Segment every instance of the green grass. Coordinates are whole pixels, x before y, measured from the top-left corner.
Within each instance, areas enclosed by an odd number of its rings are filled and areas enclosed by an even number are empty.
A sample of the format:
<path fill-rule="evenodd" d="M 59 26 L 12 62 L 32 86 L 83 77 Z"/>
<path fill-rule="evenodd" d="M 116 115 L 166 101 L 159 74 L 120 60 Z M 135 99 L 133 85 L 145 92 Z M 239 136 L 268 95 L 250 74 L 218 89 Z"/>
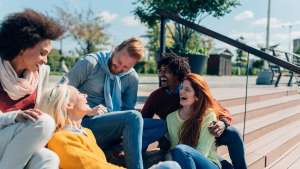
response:
<path fill-rule="evenodd" d="M 63 72 L 50 72 L 50 75 L 57 75 L 62 76 L 63 74 Z"/>

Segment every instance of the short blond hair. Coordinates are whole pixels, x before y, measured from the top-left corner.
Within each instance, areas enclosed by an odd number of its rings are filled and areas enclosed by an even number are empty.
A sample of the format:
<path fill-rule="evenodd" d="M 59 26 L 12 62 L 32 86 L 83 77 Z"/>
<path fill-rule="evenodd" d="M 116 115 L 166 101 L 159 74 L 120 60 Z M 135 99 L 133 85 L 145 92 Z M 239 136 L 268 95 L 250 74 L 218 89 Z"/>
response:
<path fill-rule="evenodd" d="M 144 46 L 141 40 L 135 37 L 133 37 L 129 39 L 124 41 L 115 48 L 116 53 L 117 52 L 123 49 L 123 48 L 127 48 L 127 51 L 130 56 L 138 60 L 142 59 L 144 56 Z"/>
<path fill-rule="evenodd" d="M 43 95 L 41 101 L 36 107 L 38 109 L 50 115 L 55 120 L 56 126 L 56 131 L 64 128 L 66 121 L 68 118 L 67 109 L 68 103 L 70 103 L 72 89 L 76 89 L 73 87 L 65 84 L 61 84 L 43 93 Z"/>

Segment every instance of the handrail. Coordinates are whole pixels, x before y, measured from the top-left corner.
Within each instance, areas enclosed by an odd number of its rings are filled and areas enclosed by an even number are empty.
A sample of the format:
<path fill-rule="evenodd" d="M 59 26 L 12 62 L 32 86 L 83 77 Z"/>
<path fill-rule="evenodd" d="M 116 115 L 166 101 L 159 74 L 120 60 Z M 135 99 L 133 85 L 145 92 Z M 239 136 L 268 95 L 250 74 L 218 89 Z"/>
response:
<path fill-rule="evenodd" d="M 276 49 L 266 49 L 271 51 L 274 50 L 276 52 L 285 54 L 286 52 L 286 54 L 300 58 L 300 55 L 298 54 L 285 51 Z"/>
<path fill-rule="evenodd" d="M 163 18 L 170 19 L 174 21 L 192 29 L 201 33 L 219 40 L 235 47 L 243 50 L 249 53 L 268 61 L 278 65 L 284 68 L 300 74 L 300 67 L 290 63 L 278 58 L 274 57 L 273 56 L 262 51 L 245 44 L 233 39 L 216 32 L 206 28 L 197 24 L 184 19 L 178 15 L 174 13 L 167 11 L 159 9 L 155 12 Z"/>

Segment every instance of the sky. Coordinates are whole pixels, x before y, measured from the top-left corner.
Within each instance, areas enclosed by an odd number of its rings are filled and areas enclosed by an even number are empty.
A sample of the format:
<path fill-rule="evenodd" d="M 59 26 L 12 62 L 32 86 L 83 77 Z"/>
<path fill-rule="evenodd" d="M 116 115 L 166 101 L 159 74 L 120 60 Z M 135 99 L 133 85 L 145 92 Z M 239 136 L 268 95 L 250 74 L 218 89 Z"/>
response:
<path fill-rule="evenodd" d="M 55 14 L 55 7 L 61 7 L 71 11 L 78 10 L 78 11 L 90 8 L 98 15 L 102 16 L 104 20 L 108 25 L 106 32 L 110 35 L 112 44 L 116 45 L 128 38 L 134 36 L 141 36 L 145 35 L 147 28 L 136 19 L 133 15 L 133 11 L 135 7 L 133 4 L 134 0 L 0 0 L 0 20 L 10 13 L 21 11 L 25 8 L 30 8 L 54 16 Z M 244 38 L 244 42 L 254 47 L 265 45 L 266 33 L 267 0 L 240 0 L 241 5 L 232 9 L 232 12 L 220 18 L 208 17 L 201 23 L 201 25 L 230 37 L 236 39 L 242 35 Z M 288 51 L 290 44 L 292 47 L 292 39 L 300 38 L 300 25 L 299 0 L 271 0 L 271 18 L 270 41 L 270 45 L 280 44 L 279 48 Z M 63 42 L 65 50 L 72 50 L 76 45 L 73 39 L 68 39 Z M 214 41 L 216 47 L 228 47 L 227 45 Z M 58 47 L 58 43 L 54 43 L 54 47 Z"/>

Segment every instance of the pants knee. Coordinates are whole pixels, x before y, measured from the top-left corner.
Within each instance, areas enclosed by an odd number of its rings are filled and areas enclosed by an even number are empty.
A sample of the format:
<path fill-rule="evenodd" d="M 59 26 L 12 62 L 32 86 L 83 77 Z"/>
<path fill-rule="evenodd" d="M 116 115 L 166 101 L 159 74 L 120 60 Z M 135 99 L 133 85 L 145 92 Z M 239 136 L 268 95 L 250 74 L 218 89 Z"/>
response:
<path fill-rule="evenodd" d="M 183 151 L 185 149 L 189 147 L 189 146 L 183 144 L 179 144 L 177 145 L 176 145 L 174 149 L 181 150 Z"/>
<path fill-rule="evenodd" d="M 141 115 L 142 114 L 137 111 L 133 110 L 129 111 L 128 112 L 128 123 L 130 124 L 134 124 L 138 126 L 141 126 L 142 129 L 143 123 L 143 119 Z"/>
<path fill-rule="evenodd" d="M 177 162 L 173 161 L 163 161 L 165 162 L 161 162 L 157 164 L 152 166 L 150 169 L 181 169 L 181 168 Z"/>
<path fill-rule="evenodd" d="M 44 148 L 41 151 L 34 153 L 29 163 L 29 168 L 33 168 L 50 169 L 57 169 L 59 167 L 59 163 L 60 161 L 58 155 L 52 151 L 48 149 Z"/>
<path fill-rule="evenodd" d="M 216 139 L 216 143 L 219 147 L 219 145 L 224 145 L 230 147 L 242 148 L 240 147 L 243 146 L 243 141 L 237 129 L 231 126 L 227 128 L 221 136 Z"/>
<path fill-rule="evenodd" d="M 188 146 L 187 146 L 183 144 L 178 144 L 180 145 L 176 145 L 175 148 L 172 149 L 171 152 L 172 157 L 182 156 L 180 155 L 184 154 L 185 150 Z"/>
<path fill-rule="evenodd" d="M 37 121 L 32 125 L 36 126 L 34 128 L 38 131 L 36 131 L 42 139 L 43 138 L 50 138 L 52 135 L 54 131 L 56 126 L 54 121 L 52 117 L 51 117 L 47 114 L 42 114 Z"/>
<path fill-rule="evenodd" d="M 230 137 L 233 142 L 242 142 L 241 136 L 240 135 L 237 129 L 231 126 L 232 127 L 229 127 L 225 130 L 228 130 L 226 132 L 228 133 L 228 137 Z"/>

